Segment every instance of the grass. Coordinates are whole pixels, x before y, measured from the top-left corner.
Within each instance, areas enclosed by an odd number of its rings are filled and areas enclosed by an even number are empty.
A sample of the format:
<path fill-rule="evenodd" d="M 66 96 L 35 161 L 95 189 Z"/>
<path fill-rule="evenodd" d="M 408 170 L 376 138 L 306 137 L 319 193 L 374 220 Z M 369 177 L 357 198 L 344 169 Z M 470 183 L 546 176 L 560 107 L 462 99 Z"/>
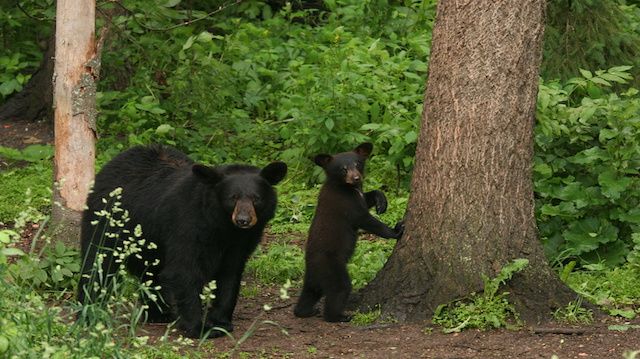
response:
<path fill-rule="evenodd" d="M 348 265 L 348 269 L 351 279 L 353 288 L 358 289 L 363 287 L 374 278 L 376 274 L 382 267 L 391 253 L 395 244 L 395 240 L 374 239 L 372 240 L 359 240 L 357 244 L 352 258 Z"/>
<path fill-rule="evenodd" d="M 282 284 L 289 280 L 296 282 L 301 280 L 304 272 L 304 258 L 302 250 L 297 246 L 285 243 L 273 243 L 267 247 L 261 246 L 247 263 L 246 272 L 254 276 L 260 283 L 267 284 Z"/>
<path fill-rule="evenodd" d="M 568 303 L 566 307 L 557 309 L 553 314 L 554 319 L 560 322 L 571 324 L 591 324 L 593 321 L 593 312 L 589 309 L 582 307 L 582 301 L 583 300 L 579 299 Z"/>
<path fill-rule="evenodd" d="M 182 338 L 169 340 L 167 334 L 149 346 L 149 338 L 138 336 L 135 329 L 140 322 L 140 309 L 135 296 L 137 282 L 126 282 L 120 295 L 119 304 L 93 309 L 101 319 L 88 326 L 74 325 L 74 315 L 82 309 L 68 300 L 75 284 L 67 272 L 61 277 L 61 269 L 77 272 L 73 251 L 54 246 L 47 250 L 8 264 L 4 250 L 0 252 L 0 357 L 40 357 L 46 355 L 53 357 L 119 357 L 174 358 L 183 357 L 185 352 L 194 357 L 208 355 L 215 351 L 210 342 L 204 342 L 199 350 L 193 350 L 198 346 L 197 342 Z M 317 187 L 296 189 L 295 183 L 288 183 L 280 190 L 282 203 L 270 232 L 279 238 L 260 247 L 248 262 L 247 272 L 257 280 L 241 287 L 242 297 L 257 297 L 265 287 L 291 282 L 299 285 L 304 271 L 304 255 L 299 243 L 300 233 L 306 233 L 317 194 Z M 613 269 L 597 268 L 565 273 L 567 283 L 585 298 L 600 305 L 611 314 L 631 318 L 636 316 L 640 307 L 640 277 L 638 268 L 629 265 Z M 50 204 L 51 165 L 46 162 L 36 162 L 0 173 L 0 221 L 14 224 L 16 219 L 33 220 L 41 217 Z M 348 266 L 354 288 L 360 288 L 373 279 L 393 250 L 395 240 L 362 239 L 358 241 L 354 255 Z M 453 331 L 471 327 L 471 318 L 483 317 L 487 328 L 506 322 L 504 314 L 512 314 L 509 303 L 496 290 L 492 296 L 477 295 L 461 313 L 450 317 L 451 321 L 443 325 Z M 555 313 L 557 318 L 569 322 L 588 323 L 589 313 L 576 303 Z M 380 217 L 390 225 L 401 218 L 406 197 L 389 198 L 389 212 Z M 364 313 L 356 313 L 352 322 L 356 325 L 368 325 L 380 320 L 380 310 Z M 38 271 L 38 281 L 29 278 L 29 265 L 45 263 Z M 249 331 L 236 340 L 243 341 L 253 332 Z M 309 354 L 314 356 L 315 347 L 309 347 Z M 0 249 L 6 248 L 7 244 L 3 242 Z M 215 353 L 221 358 L 226 353 Z M 257 321 L 255 326 L 266 324 Z M 204 349 L 206 354 L 199 354 Z"/>
<path fill-rule="evenodd" d="M 0 221 L 5 223 L 19 221 L 21 215 L 47 212 L 50 205 L 52 178 L 52 163 L 49 161 L 41 161 L 43 162 L 31 163 L 25 167 L 13 168 L 0 172 Z"/>
<path fill-rule="evenodd" d="M 566 282 L 571 288 L 589 301 L 598 305 L 610 314 L 620 316 L 629 319 L 635 318 L 640 310 L 640 269 L 631 265 L 624 266 L 611 269 L 601 268 L 593 268 L 596 270 L 584 270 L 572 272 L 568 275 Z"/>

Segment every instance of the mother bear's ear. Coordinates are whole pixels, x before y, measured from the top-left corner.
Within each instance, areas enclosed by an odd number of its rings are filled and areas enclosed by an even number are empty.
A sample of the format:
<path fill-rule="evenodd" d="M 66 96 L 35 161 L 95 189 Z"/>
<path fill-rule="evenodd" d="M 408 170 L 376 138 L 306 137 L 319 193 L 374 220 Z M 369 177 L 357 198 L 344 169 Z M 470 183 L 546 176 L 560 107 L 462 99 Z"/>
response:
<path fill-rule="evenodd" d="M 192 167 L 192 172 L 198 179 L 207 183 L 216 183 L 220 181 L 224 176 L 223 174 L 218 171 L 214 168 L 201 164 L 194 164 Z"/>
<path fill-rule="evenodd" d="M 260 171 L 260 175 L 268 181 L 271 185 L 275 185 L 281 181 L 285 177 L 287 173 L 287 166 L 284 162 L 276 161 L 271 163 L 265 167 Z"/>
<path fill-rule="evenodd" d="M 358 153 L 357 154 L 366 158 L 368 158 L 372 152 L 373 148 L 373 144 L 366 142 L 368 143 L 363 143 L 361 144 L 352 151 L 356 153 Z"/>

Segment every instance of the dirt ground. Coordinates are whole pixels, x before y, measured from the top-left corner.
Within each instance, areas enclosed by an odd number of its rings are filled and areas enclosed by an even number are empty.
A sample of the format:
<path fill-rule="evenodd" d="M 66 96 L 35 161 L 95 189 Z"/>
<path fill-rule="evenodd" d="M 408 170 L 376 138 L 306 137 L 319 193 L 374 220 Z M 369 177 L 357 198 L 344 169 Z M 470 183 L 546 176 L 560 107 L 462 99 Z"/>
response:
<path fill-rule="evenodd" d="M 234 358 L 246 355 L 252 358 L 262 357 L 269 358 L 552 358 L 555 354 L 559 359 L 572 358 L 624 358 L 624 352 L 640 350 L 640 329 L 630 329 L 624 332 L 609 330 L 608 326 L 628 324 L 640 325 L 640 318 L 629 321 L 609 317 L 601 319 L 589 326 L 573 327 L 558 323 L 549 323 L 535 328 L 569 329 L 579 334 L 535 333 L 528 326 L 518 331 L 502 330 L 481 331 L 469 330 L 452 334 L 443 334 L 439 328 L 431 328 L 428 323 L 410 324 L 376 324 L 360 327 L 347 323 L 326 323 L 319 317 L 300 319 L 293 316 L 292 309 L 297 297 L 297 288 L 290 289 L 291 298 L 284 300 L 279 298 L 278 288 L 262 288 L 257 295 L 240 297 L 234 316 L 235 330 L 234 335 L 237 339 L 255 329 L 251 335 L 235 349 Z M 21 148 L 33 143 L 53 143 L 52 125 L 46 123 L 10 122 L 0 122 L 0 145 Z M 201 349 L 215 357 L 215 353 L 227 352 L 233 349 L 237 342 L 229 338 L 214 339 Z M 142 330 L 152 337 L 158 338 L 165 333 L 165 325 L 146 325 Z M 38 228 L 35 224 L 24 234 L 22 246 L 26 249 L 29 239 Z M 271 305 L 272 309 L 266 312 L 263 308 L 264 303 Z M 268 324 L 264 321 L 271 321 L 279 326 Z M 0 159 L 0 170 L 3 164 Z"/>
<path fill-rule="evenodd" d="M 467 330 L 460 333 L 444 334 L 440 328 L 431 326 L 427 323 L 401 324 L 375 324 L 362 327 L 347 323 L 326 323 L 319 317 L 301 319 L 293 316 L 292 309 L 297 297 L 297 289 L 290 290 L 291 299 L 281 300 L 277 288 L 262 288 L 256 297 L 240 297 L 234 316 L 235 330 L 233 334 L 236 339 L 240 338 L 255 325 L 255 331 L 235 349 L 233 357 L 268 358 L 484 358 L 552 358 L 555 354 L 559 359 L 572 358 L 624 358 L 624 353 L 640 349 L 640 329 L 632 329 L 622 332 L 607 329 L 611 325 L 640 325 L 640 320 L 625 321 L 610 317 L 604 318 L 588 326 L 573 326 L 557 323 L 550 323 L 536 327 L 537 330 L 546 329 L 571 331 L 579 334 L 535 334 L 529 326 L 516 331 L 503 329 L 487 331 Z M 222 353 L 233 349 L 236 342 L 230 338 L 210 339 L 214 350 L 208 345 L 200 350 L 214 357 L 214 353 Z M 143 330 L 153 337 L 162 336 L 166 326 L 155 324 L 146 326 Z M 264 304 L 270 304 L 273 308 L 266 313 L 263 308 Z M 278 327 L 263 321 L 277 322 Z"/>
<path fill-rule="evenodd" d="M 31 144 L 36 144 L 53 143 L 53 131 L 52 124 L 43 121 L 33 122 L 19 120 L 17 121 L 0 121 L 0 145 L 15 148 L 23 148 Z"/>

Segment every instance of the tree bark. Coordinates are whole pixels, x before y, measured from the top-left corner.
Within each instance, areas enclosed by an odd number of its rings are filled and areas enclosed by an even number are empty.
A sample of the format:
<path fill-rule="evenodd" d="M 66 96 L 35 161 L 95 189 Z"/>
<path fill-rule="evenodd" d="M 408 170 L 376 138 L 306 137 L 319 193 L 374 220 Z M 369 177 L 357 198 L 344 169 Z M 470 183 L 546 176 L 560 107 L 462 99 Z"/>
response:
<path fill-rule="evenodd" d="M 34 121 L 43 120 L 52 121 L 52 111 L 51 111 L 53 99 L 52 92 L 52 79 L 54 64 L 53 60 L 55 48 L 55 40 L 52 34 L 47 43 L 47 48 L 39 67 L 33 74 L 22 90 L 8 98 L 0 107 L 0 122 L 5 121 L 19 120 Z"/>
<path fill-rule="evenodd" d="M 378 276 L 360 292 L 360 303 L 364 308 L 379 305 L 384 312 L 402 320 L 422 320 L 430 318 L 437 306 L 482 289 L 481 273 L 494 277 L 507 262 L 517 258 L 529 258 L 529 266 L 509 281 L 506 289 L 524 321 L 534 322 L 549 318 L 554 308 L 563 307 L 576 295 L 559 280 L 549 267 L 538 238 L 535 220 L 532 175 L 533 153 L 533 133 L 546 0 L 526 0 L 519 2 L 484 0 L 442 0 L 438 2 L 427 90 L 406 219 L 406 231 Z"/>
<path fill-rule="evenodd" d="M 58 0 L 56 11 L 56 52 L 54 68 L 54 117 L 55 147 L 54 170 L 54 202 L 52 215 L 53 235 L 67 243 L 77 245 L 77 237 L 80 215 L 84 207 L 90 184 L 93 180 L 95 156 L 96 84 L 100 64 L 96 49 L 95 32 L 95 0 Z"/>

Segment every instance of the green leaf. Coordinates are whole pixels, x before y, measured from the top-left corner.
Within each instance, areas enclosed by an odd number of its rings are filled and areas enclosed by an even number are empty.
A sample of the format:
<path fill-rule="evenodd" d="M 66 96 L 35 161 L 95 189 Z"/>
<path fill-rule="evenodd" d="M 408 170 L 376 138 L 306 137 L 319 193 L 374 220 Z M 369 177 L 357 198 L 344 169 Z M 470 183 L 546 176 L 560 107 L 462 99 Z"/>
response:
<path fill-rule="evenodd" d="M 22 88 L 22 87 L 18 81 L 14 79 L 11 80 L 0 84 L 0 94 L 4 96 L 6 96 L 13 93 L 14 92 L 19 92 Z"/>
<path fill-rule="evenodd" d="M 168 0 L 161 6 L 169 8 L 174 7 L 179 4 L 180 4 L 181 0 Z"/>
<path fill-rule="evenodd" d="M 606 80 L 615 82 L 623 84 L 628 82 L 627 81 L 621 77 L 611 73 L 606 73 L 599 75 L 599 76 Z"/>
<path fill-rule="evenodd" d="M 599 137 L 599 141 L 602 143 L 606 142 L 606 141 L 611 139 L 617 137 L 619 133 L 617 130 L 609 129 L 604 128 L 600 130 Z"/>
<path fill-rule="evenodd" d="M 155 133 L 158 135 L 165 135 L 169 133 L 174 131 L 175 129 L 174 127 L 168 124 L 162 124 L 156 128 Z"/>
<path fill-rule="evenodd" d="M 599 77 L 594 77 L 590 79 L 591 82 L 602 85 L 609 87 L 611 86 L 611 83 Z"/>
<path fill-rule="evenodd" d="M 640 208 L 633 208 L 627 211 L 623 210 L 616 217 L 620 220 L 626 222 L 631 223 L 635 225 L 640 225 Z"/>
<path fill-rule="evenodd" d="M 192 47 L 193 44 L 197 38 L 197 36 L 190 36 L 185 43 L 182 48 L 182 50 L 186 50 Z"/>
<path fill-rule="evenodd" d="M 585 123 L 594 116 L 596 109 L 598 108 L 595 106 L 584 106 L 580 108 L 580 116 L 581 122 Z"/>
<path fill-rule="evenodd" d="M 324 123 L 326 128 L 330 131 L 333 129 L 334 125 L 334 123 L 333 119 L 329 118 L 327 119 L 326 119 Z"/>
<path fill-rule="evenodd" d="M 213 37 L 213 36 L 210 32 L 204 31 L 197 36 L 197 41 L 203 43 L 207 43 L 212 41 Z"/>
<path fill-rule="evenodd" d="M 22 256 L 26 254 L 21 250 L 22 249 L 17 248 L 3 248 L 1 251 L 2 254 L 6 256 Z"/>
<path fill-rule="evenodd" d="M 407 144 L 410 144 L 415 143 L 418 137 L 417 133 L 414 131 L 410 131 L 405 134 L 404 139 Z"/>
<path fill-rule="evenodd" d="M 623 317 L 627 319 L 632 319 L 636 317 L 636 312 L 632 309 L 611 309 L 609 312 L 610 315 L 615 316 L 619 316 Z"/>
<path fill-rule="evenodd" d="M 621 72 L 625 73 L 629 71 L 633 66 L 625 65 L 623 66 L 618 66 L 610 68 L 608 71 L 612 73 L 617 72 Z"/>
<path fill-rule="evenodd" d="M 612 325 L 608 326 L 608 330 L 614 331 L 625 332 L 633 328 L 640 328 L 640 325 L 635 325 L 624 324 L 620 325 Z"/>
<path fill-rule="evenodd" d="M 550 178 L 553 174 L 552 167 L 545 163 L 539 163 L 534 166 L 534 171 L 542 176 L 542 178 Z"/>
<path fill-rule="evenodd" d="M 6 230 L 0 230 L 0 243 L 4 244 L 8 244 L 9 243 L 14 239 L 19 237 L 18 233 L 12 230 L 4 229 Z"/>
<path fill-rule="evenodd" d="M 618 233 L 618 229 L 608 221 L 604 219 L 589 217 L 571 223 L 568 229 L 563 232 L 563 236 L 567 242 L 568 247 L 572 255 L 580 255 L 597 249 L 603 244 L 613 242 L 617 240 Z"/>
<path fill-rule="evenodd" d="M 578 153 L 574 156 L 567 159 L 572 163 L 581 164 L 592 164 L 598 161 L 608 161 L 610 158 L 609 154 L 606 151 L 599 147 L 592 147 L 582 151 Z"/>
<path fill-rule="evenodd" d="M 581 69 L 579 69 L 580 72 L 584 78 L 591 79 L 593 76 L 591 72 L 587 70 Z"/>
<path fill-rule="evenodd" d="M 379 129 L 382 125 L 378 123 L 370 123 L 362 125 L 360 129 L 363 130 L 367 131 L 368 130 L 375 130 Z"/>
<path fill-rule="evenodd" d="M 627 177 L 620 176 L 613 170 L 605 170 L 598 175 L 598 182 L 601 187 L 602 194 L 608 198 L 616 200 L 620 198 L 622 192 L 623 192 L 632 184 L 632 179 Z"/>

